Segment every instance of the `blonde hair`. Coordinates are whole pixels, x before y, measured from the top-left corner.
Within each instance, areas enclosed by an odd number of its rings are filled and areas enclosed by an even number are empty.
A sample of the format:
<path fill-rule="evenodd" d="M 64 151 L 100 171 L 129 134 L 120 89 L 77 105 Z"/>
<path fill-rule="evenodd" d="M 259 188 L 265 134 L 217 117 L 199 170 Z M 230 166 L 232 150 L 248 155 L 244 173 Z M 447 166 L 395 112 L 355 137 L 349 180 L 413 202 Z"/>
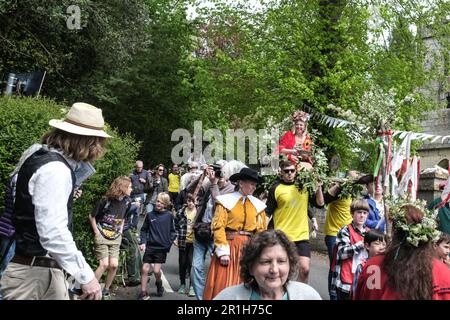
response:
<path fill-rule="evenodd" d="M 45 134 L 42 138 L 42 143 L 56 149 L 61 149 L 66 156 L 76 161 L 92 161 L 101 157 L 105 153 L 106 138 L 94 136 L 90 136 L 78 135 L 54 128 L 53 130 Z"/>
<path fill-rule="evenodd" d="M 165 209 L 169 208 L 171 203 L 169 194 L 165 192 L 162 192 L 158 194 L 157 199 L 158 200 L 164 205 Z"/>
<path fill-rule="evenodd" d="M 109 199 L 116 199 L 118 200 L 123 197 L 127 195 L 127 190 L 129 187 L 131 183 L 131 179 L 129 177 L 125 176 L 118 176 L 112 183 L 105 196 Z"/>
<path fill-rule="evenodd" d="M 350 209 L 352 216 L 354 212 L 358 210 L 364 210 L 368 212 L 370 211 L 370 208 L 368 203 L 367 200 L 363 199 L 356 199 L 351 203 L 350 208 Z"/>

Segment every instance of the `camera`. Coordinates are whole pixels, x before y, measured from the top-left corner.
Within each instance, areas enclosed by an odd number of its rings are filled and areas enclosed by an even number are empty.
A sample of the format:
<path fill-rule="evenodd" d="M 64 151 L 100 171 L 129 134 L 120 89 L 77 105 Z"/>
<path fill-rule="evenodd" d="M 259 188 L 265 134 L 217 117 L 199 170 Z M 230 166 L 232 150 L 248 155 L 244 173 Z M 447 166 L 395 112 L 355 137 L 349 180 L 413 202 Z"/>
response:
<path fill-rule="evenodd" d="M 221 169 L 222 169 L 220 165 L 214 164 L 212 164 L 211 167 L 213 168 L 215 175 L 215 177 L 220 178 L 224 177 L 223 176 L 223 173 Z"/>

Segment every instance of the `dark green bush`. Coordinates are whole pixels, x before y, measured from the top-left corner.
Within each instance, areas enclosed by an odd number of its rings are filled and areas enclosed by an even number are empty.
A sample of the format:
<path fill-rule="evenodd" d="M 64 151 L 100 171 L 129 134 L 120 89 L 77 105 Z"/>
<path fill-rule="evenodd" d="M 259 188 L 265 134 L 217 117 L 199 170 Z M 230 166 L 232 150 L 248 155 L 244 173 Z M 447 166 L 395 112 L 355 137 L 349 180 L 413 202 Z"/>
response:
<path fill-rule="evenodd" d="M 4 208 L 4 189 L 5 183 L 24 150 L 34 143 L 39 142 L 42 135 L 52 128 L 47 124 L 51 118 L 63 118 L 69 107 L 60 105 L 50 99 L 40 98 L 0 97 L 0 177 L 1 181 L 0 190 L 0 213 Z M 83 253 L 91 266 L 97 263 L 94 253 L 93 234 L 87 217 L 97 202 L 106 191 L 116 176 L 123 175 L 129 175 L 133 167 L 140 146 L 130 135 L 120 136 L 115 129 L 106 129 L 114 137 L 108 140 L 108 147 L 105 156 L 93 163 L 97 172 L 84 183 L 82 197 L 74 202 L 74 237 L 78 247 Z"/>

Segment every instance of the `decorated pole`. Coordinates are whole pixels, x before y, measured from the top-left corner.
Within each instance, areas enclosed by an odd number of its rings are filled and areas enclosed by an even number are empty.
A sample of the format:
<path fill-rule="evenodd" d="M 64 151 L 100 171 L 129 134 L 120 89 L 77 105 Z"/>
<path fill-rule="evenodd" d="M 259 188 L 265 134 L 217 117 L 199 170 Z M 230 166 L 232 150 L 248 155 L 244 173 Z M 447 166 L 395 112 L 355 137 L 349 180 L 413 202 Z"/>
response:
<path fill-rule="evenodd" d="M 390 191 L 390 187 L 389 174 L 392 168 L 392 143 L 393 131 L 389 129 L 385 122 L 382 122 L 380 128 L 377 132 L 376 145 L 377 155 L 377 159 L 374 171 L 374 176 L 375 180 L 374 185 L 374 192 L 381 191 L 382 195 L 384 210 L 384 218 L 386 225 L 386 233 L 391 236 L 392 225 L 389 222 L 389 211 L 386 202 L 386 197 L 391 196 Z"/>

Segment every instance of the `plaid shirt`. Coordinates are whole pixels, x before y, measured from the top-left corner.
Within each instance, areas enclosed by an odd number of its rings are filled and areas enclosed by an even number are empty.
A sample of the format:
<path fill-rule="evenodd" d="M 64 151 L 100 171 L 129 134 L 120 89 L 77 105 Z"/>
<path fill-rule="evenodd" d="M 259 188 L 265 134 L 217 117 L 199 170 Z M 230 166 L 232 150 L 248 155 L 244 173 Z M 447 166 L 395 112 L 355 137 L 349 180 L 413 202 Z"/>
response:
<path fill-rule="evenodd" d="M 337 248 L 336 256 L 332 258 L 336 261 L 334 269 L 332 272 L 332 277 L 331 286 L 332 290 L 336 290 L 336 288 L 346 293 L 350 293 L 351 291 L 352 284 L 345 283 L 341 281 L 341 269 L 343 260 L 349 259 L 353 259 L 353 256 L 359 254 L 364 251 L 364 243 L 355 244 L 351 243 L 350 237 L 350 233 L 348 225 L 347 225 L 338 232 L 336 241 L 335 245 Z M 363 237 L 368 230 L 366 227 L 362 233 L 352 222 L 351 224 L 356 232 Z"/>
<path fill-rule="evenodd" d="M 178 247 L 181 249 L 185 249 L 186 245 L 187 231 L 188 224 L 188 220 L 186 214 L 186 209 L 188 208 L 183 206 L 180 210 L 177 211 L 175 218 L 175 226 L 177 238 Z"/>
<path fill-rule="evenodd" d="M 175 218 L 175 226 L 177 238 L 178 247 L 181 249 L 184 249 L 186 245 L 187 224 L 187 218 L 185 214 L 185 208 L 187 208 L 183 206 L 180 210 L 177 211 Z"/>

